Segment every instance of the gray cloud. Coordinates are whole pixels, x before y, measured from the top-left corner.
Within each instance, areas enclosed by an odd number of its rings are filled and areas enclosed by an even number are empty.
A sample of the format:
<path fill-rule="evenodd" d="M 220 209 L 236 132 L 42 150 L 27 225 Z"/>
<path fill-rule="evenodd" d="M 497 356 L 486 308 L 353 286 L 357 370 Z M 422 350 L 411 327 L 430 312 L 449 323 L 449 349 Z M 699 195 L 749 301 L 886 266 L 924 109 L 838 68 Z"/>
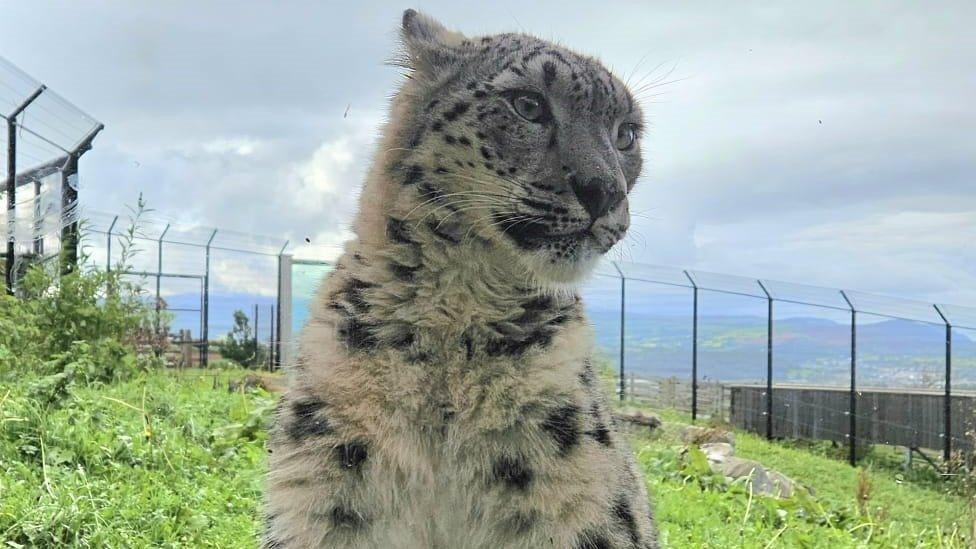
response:
<path fill-rule="evenodd" d="M 470 34 L 523 29 L 595 55 L 633 81 L 654 79 L 676 64 L 667 84 L 644 91 L 651 128 L 645 147 L 649 168 L 634 193 L 635 232 L 618 254 L 639 260 L 976 304 L 976 185 L 973 181 L 976 122 L 976 77 L 969 66 L 976 55 L 973 3 L 681 3 L 478 3 L 429 1 L 415 6 Z M 335 2 L 241 3 L 20 3 L 0 1 L 0 34 L 5 56 L 105 122 L 107 128 L 83 163 L 84 200 L 102 210 L 120 210 L 143 189 L 153 207 L 172 216 L 206 224 L 333 243 L 342 240 L 397 71 L 383 64 L 393 52 L 401 4 Z"/>

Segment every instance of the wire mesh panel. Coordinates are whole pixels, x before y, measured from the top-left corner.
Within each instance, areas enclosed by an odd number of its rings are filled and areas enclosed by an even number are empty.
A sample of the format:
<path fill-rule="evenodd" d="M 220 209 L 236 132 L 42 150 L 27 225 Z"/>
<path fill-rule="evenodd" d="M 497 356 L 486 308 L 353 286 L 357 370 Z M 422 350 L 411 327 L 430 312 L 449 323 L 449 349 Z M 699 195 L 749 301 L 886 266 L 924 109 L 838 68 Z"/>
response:
<path fill-rule="evenodd" d="M 858 328 L 856 414 L 858 440 L 862 441 L 934 449 L 943 448 L 944 441 L 945 326 L 934 323 L 898 317 L 858 312 Z M 898 313 L 903 314 L 908 312 L 903 309 Z"/>
<path fill-rule="evenodd" d="M 693 323 L 692 313 L 693 301 L 693 292 L 691 288 L 668 284 L 654 283 L 627 278 L 626 318 L 626 349 L 629 396 L 636 399 L 649 401 L 653 406 L 675 408 L 691 414 L 692 408 L 692 373 L 688 366 L 691 362 Z M 700 398 L 699 403 L 706 401 L 705 407 L 710 406 L 714 398 Z M 702 391 L 710 397 L 712 392 Z"/>
<path fill-rule="evenodd" d="M 235 312 L 239 312 L 246 321 L 247 339 L 259 343 L 261 363 L 276 360 L 270 349 L 277 349 L 279 294 L 279 256 L 287 246 L 287 240 L 201 226 L 166 218 L 153 211 L 135 209 L 124 215 L 84 210 L 83 241 L 89 264 L 98 268 L 122 269 L 129 279 L 140 283 L 148 303 L 155 307 L 157 294 L 164 322 L 160 327 L 174 344 L 198 348 L 200 363 L 207 364 L 211 355 L 219 357 L 220 343 L 236 328 Z"/>
<path fill-rule="evenodd" d="M 743 293 L 727 294 L 712 290 L 699 290 L 698 369 L 699 388 L 721 387 L 728 391 L 727 397 L 723 396 L 720 407 L 712 411 L 723 418 L 728 417 L 733 423 L 746 429 L 765 432 L 768 392 L 766 387 L 769 343 L 768 301 Z"/>
<path fill-rule="evenodd" d="M 600 264 L 595 273 L 580 290 L 587 316 L 594 327 L 595 347 L 595 367 L 599 370 L 612 370 L 616 376 L 620 371 L 621 345 L 621 280 L 615 267 L 607 261 Z"/>
<path fill-rule="evenodd" d="M 777 301 L 775 307 L 773 410 L 773 436 L 796 439 L 823 439 L 846 443 L 848 422 L 851 340 L 850 313 L 832 308 Z"/>

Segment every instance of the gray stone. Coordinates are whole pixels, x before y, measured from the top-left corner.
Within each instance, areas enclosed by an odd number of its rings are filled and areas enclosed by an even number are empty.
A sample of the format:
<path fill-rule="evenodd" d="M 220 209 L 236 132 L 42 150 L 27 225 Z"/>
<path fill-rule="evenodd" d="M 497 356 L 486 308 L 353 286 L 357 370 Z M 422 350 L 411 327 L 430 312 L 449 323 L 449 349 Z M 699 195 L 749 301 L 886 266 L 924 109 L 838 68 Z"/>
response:
<path fill-rule="evenodd" d="M 734 434 L 728 431 L 716 428 L 707 428 L 695 426 L 687 426 L 682 430 L 680 435 L 682 442 L 689 444 L 726 443 L 734 446 Z"/>
<path fill-rule="evenodd" d="M 745 477 L 749 479 L 747 485 L 751 484 L 753 493 L 757 495 L 784 498 L 791 497 L 795 489 L 795 483 L 783 474 L 767 469 L 757 461 L 730 456 L 723 460 L 712 464 L 712 469 L 733 480 Z"/>
<path fill-rule="evenodd" d="M 732 457 L 734 453 L 734 449 L 731 444 L 722 442 L 712 443 L 703 444 L 699 447 L 711 463 L 715 463 L 724 461 L 728 458 Z"/>

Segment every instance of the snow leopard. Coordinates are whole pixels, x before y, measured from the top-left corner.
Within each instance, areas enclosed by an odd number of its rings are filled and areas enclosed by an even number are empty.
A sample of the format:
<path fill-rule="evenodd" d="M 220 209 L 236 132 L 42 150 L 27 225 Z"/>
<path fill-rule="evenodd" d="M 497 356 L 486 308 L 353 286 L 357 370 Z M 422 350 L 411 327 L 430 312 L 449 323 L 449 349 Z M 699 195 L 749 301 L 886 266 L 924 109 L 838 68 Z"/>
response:
<path fill-rule="evenodd" d="M 577 289 L 599 260 L 630 227 L 628 197 L 641 171 L 642 112 L 630 90 L 597 60 L 529 35 L 514 33 L 469 38 L 412 9 L 405 11 L 401 25 L 402 55 L 395 60 L 405 71 L 362 191 L 351 239 L 317 293 L 299 340 L 269 440 L 263 548 L 284 548 L 649 548 L 659 546 L 646 489 L 627 442 L 618 432 L 592 360 L 592 336 Z"/>

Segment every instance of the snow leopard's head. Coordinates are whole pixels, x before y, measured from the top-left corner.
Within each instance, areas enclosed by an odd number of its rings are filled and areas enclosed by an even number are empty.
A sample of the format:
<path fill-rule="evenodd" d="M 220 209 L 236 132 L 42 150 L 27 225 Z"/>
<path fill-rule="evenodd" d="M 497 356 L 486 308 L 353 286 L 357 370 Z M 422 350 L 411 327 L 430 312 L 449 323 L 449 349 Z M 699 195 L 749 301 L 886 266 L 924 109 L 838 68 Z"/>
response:
<path fill-rule="evenodd" d="M 403 15 L 404 64 L 410 80 L 403 91 L 412 103 L 411 122 L 405 128 L 410 161 L 404 167 L 404 184 L 418 184 L 421 211 L 441 210 L 432 219 L 451 217 L 450 223 L 459 224 L 508 253 L 544 284 L 557 285 L 578 281 L 624 235 L 629 226 L 628 196 L 641 170 L 640 140 L 643 128 L 641 109 L 625 85 L 594 59 L 528 35 L 510 34 L 468 38 L 411 9 Z"/>

